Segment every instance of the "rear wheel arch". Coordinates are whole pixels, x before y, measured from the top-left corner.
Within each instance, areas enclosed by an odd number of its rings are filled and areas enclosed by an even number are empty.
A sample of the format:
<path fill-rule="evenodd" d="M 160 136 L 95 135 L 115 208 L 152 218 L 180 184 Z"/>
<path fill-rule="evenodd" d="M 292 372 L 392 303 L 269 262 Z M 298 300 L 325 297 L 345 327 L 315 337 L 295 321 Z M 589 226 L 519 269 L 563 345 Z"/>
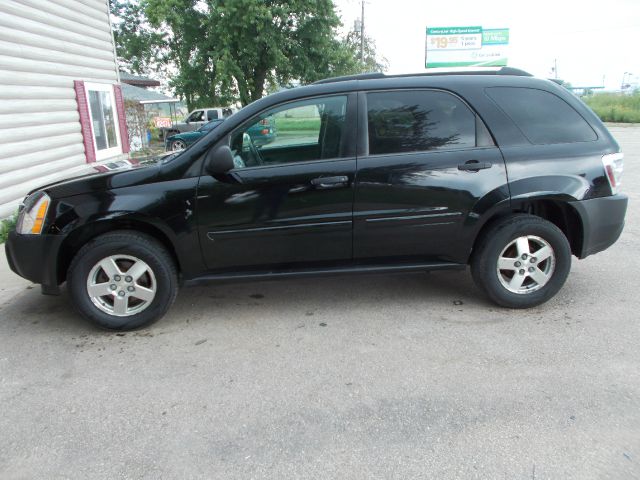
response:
<path fill-rule="evenodd" d="M 577 210 L 567 201 L 545 198 L 536 199 L 520 200 L 512 203 L 512 208 L 514 212 L 521 213 L 526 213 L 540 217 L 556 225 L 563 233 L 567 238 L 573 255 L 579 258 L 582 251 L 584 235 L 584 228 L 582 220 Z"/>
<path fill-rule="evenodd" d="M 508 216 L 520 213 L 524 213 L 536 216 L 544 219 L 550 222 L 559 228 L 567 238 L 573 255 L 580 258 L 583 246 L 584 228 L 581 217 L 577 210 L 567 201 L 554 198 L 544 197 L 539 198 L 532 198 L 513 200 L 510 209 L 497 212 L 485 221 L 479 229 L 474 241 L 474 252 L 478 243 L 492 226 L 497 222 L 501 221 Z"/>
<path fill-rule="evenodd" d="M 73 258 L 84 245 L 95 238 L 106 233 L 117 231 L 126 231 L 143 233 L 157 240 L 167 251 L 172 258 L 179 275 L 181 271 L 181 263 L 173 243 L 165 232 L 160 228 L 151 223 L 137 218 L 125 217 L 113 219 L 96 221 L 84 225 L 76 229 L 69 234 L 62 244 L 58 253 L 57 272 L 57 278 L 59 283 L 65 282 L 68 270 Z"/>

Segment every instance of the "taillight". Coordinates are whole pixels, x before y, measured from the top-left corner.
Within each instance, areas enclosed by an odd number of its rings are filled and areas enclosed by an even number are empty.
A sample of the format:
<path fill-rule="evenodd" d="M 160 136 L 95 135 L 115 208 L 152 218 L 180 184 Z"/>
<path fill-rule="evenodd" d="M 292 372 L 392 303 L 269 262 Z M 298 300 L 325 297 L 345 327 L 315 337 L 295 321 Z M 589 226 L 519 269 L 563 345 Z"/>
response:
<path fill-rule="evenodd" d="M 613 194 L 618 193 L 621 185 L 621 181 L 623 170 L 623 160 L 624 156 L 622 152 L 604 155 L 602 158 L 603 165 Z"/>
<path fill-rule="evenodd" d="M 261 132 L 261 134 L 265 135 L 269 134 L 269 129 L 262 129 Z"/>

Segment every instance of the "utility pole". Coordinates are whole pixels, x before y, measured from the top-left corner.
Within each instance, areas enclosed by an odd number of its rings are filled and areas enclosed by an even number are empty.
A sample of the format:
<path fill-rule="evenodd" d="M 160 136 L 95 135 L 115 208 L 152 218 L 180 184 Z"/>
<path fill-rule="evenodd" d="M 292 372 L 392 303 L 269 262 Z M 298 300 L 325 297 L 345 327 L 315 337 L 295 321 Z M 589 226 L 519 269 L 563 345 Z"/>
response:
<path fill-rule="evenodd" d="M 364 70 L 364 64 L 365 66 L 364 59 L 364 21 L 365 5 L 365 1 L 361 0 L 361 10 L 360 33 L 360 58 L 362 67 Z"/>
<path fill-rule="evenodd" d="M 626 87 L 627 84 L 625 83 L 627 75 L 629 75 L 630 79 L 628 80 L 631 80 L 631 76 L 634 75 L 630 72 L 624 72 L 622 79 L 621 86 L 621 91 L 624 91 Z"/>

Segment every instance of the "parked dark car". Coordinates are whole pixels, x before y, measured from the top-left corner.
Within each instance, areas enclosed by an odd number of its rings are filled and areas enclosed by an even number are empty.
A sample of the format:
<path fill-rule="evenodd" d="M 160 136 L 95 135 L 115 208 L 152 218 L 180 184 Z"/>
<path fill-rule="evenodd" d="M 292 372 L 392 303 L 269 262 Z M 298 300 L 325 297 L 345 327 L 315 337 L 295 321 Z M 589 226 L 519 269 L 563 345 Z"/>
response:
<path fill-rule="evenodd" d="M 269 116 L 269 117 L 264 118 L 257 122 L 249 128 L 248 128 L 246 133 L 250 136 L 254 145 L 261 146 L 271 143 L 277 138 L 277 132 L 276 123 L 273 117 Z"/>
<path fill-rule="evenodd" d="M 222 124 L 224 120 L 214 120 L 206 123 L 201 127 L 194 131 L 186 132 L 173 135 L 166 138 L 165 143 L 165 149 L 168 151 L 178 151 L 183 150 L 201 138 L 212 129 Z"/>
<path fill-rule="evenodd" d="M 150 167 L 99 174 L 49 185 L 29 194 L 21 208 L 16 231 L 11 233 L 5 248 L 12 270 L 42 286 L 43 293 L 56 294 L 64 281 L 74 306 L 88 319 L 107 329 L 130 329 L 146 325 L 164 315 L 174 300 L 180 285 L 203 281 L 275 278 L 331 274 L 463 269 L 468 265 L 479 288 L 498 305 L 514 308 L 532 307 L 551 299 L 565 283 L 573 255 L 581 259 L 612 246 L 623 229 L 628 197 L 619 192 L 623 156 L 616 141 L 592 111 L 564 88 L 514 69 L 502 68 L 465 74 L 393 76 L 377 74 L 332 79 L 270 95 L 242 109 L 192 147 Z M 304 107 L 307 117 L 305 130 L 282 132 L 288 141 L 258 149 L 247 132 L 265 118 Z"/>

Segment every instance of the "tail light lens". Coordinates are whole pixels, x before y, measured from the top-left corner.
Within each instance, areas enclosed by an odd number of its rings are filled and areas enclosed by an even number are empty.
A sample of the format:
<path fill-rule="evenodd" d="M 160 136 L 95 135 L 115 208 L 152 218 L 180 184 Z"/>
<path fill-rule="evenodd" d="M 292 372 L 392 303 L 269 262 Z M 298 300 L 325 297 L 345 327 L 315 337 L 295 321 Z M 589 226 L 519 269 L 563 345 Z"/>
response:
<path fill-rule="evenodd" d="M 624 156 L 622 152 L 604 155 L 602 158 L 603 165 L 613 194 L 618 193 L 620 189 L 623 170 L 623 160 Z"/>

